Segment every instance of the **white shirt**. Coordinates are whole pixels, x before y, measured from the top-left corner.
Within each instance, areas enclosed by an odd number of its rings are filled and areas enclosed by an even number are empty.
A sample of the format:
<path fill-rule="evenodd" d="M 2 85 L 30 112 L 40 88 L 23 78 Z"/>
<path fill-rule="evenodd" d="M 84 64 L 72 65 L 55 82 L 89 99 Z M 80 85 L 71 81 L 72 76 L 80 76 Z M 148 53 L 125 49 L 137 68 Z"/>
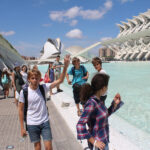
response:
<path fill-rule="evenodd" d="M 22 71 L 20 72 L 22 76 L 22 78 L 26 84 L 28 82 L 27 77 L 27 73 Z"/>
<path fill-rule="evenodd" d="M 98 72 L 102 74 L 107 74 L 105 70 L 102 69 Z M 106 96 L 107 94 L 107 90 L 104 95 L 101 96 Z"/>
<path fill-rule="evenodd" d="M 40 91 L 39 86 L 36 90 L 32 90 L 29 86 L 28 89 L 28 102 L 27 119 L 27 124 L 30 125 L 39 125 L 49 120 L 48 115 L 47 107 L 44 99 Z M 46 94 L 50 89 L 50 87 L 51 83 L 46 83 L 48 84 L 43 84 L 43 85 L 45 92 L 45 96 Z M 20 95 L 19 102 L 20 102 L 24 103 L 24 99 L 23 90 L 21 90 Z"/>

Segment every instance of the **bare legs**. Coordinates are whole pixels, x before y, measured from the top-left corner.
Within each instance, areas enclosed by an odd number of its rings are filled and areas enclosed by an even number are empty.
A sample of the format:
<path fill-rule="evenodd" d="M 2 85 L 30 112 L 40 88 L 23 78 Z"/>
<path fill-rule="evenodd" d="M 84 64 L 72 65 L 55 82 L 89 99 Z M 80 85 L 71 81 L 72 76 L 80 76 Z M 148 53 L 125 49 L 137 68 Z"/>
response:
<path fill-rule="evenodd" d="M 52 141 L 44 141 L 45 150 L 53 150 L 52 147 Z M 34 143 L 34 146 L 35 150 L 41 150 L 41 142 L 38 142 Z"/>

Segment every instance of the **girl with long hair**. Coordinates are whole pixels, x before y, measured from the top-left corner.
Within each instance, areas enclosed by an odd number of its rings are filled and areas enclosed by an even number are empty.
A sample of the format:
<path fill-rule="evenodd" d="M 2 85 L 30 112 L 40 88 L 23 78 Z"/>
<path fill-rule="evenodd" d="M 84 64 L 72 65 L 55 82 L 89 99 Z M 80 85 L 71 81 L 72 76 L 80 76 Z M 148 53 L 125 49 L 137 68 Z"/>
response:
<path fill-rule="evenodd" d="M 112 102 L 111 106 L 107 109 L 104 102 L 99 98 L 107 91 L 107 89 L 109 80 L 109 76 L 105 74 L 103 74 L 97 73 L 93 78 L 90 85 L 87 83 L 82 86 L 80 94 L 80 98 L 83 103 L 85 103 L 84 107 L 84 111 L 81 116 L 77 124 L 77 138 L 81 140 L 83 139 L 87 139 L 88 141 L 90 150 L 94 150 L 92 149 L 95 148 L 95 150 L 108 150 L 109 136 L 109 132 L 108 117 L 120 107 L 123 102 L 121 102 L 121 99 L 120 94 L 116 94 Z M 88 125 L 88 130 L 86 125 L 86 124 Z"/>

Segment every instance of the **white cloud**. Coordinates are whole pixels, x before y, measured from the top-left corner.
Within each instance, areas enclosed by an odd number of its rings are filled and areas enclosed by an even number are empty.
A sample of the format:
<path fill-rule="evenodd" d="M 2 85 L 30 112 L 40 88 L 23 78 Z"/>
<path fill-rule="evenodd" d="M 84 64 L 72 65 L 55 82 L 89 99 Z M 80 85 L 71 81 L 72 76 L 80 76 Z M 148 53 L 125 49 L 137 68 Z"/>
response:
<path fill-rule="evenodd" d="M 77 6 L 73 7 L 68 10 L 64 13 L 64 17 L 65 16 L 70 19 L 74 18 L 78 16 L 79 16 L 79 15 L 81 8 L 82 7 L 78 7 Z"/>
<path fill-rule="evenodd" d="M 10 36 L 15 34 L 15 31 L 10 31 L 6 32 L 2 31 L 0 33 L 1 34 L 4 36 Z"/>
<path fill-rule="evenodd" d="M 44 24 L 41 26 L 46 27 L 50 27 L 52 25 L 50 24 Z"/>
<path fill-rule="evenodd" d="M 81 7 L 75 6 L 67 10 L 61 11 L 51 11 L 49 15 L 50 19 L 54 21 L 64 21 L 73 19 L 77 17 L 82 17 L 83 19 L 92 20 L 96 20 L 102 18 L 104 15 L 105 14 L 111 9 L 113 5 L 112 0 L 107 0 L 103 5 L 103 7 L 101 7 L 98 9 L 93 10 L 89 9 L 85 10 Z"/>
<path fill-rule="evenodd" d="M 70 26 L 74 26 L 79 22 L 76 20 L 72 20 L 70 24 Z"/>
<path fill-rule="evenodd" d="M 133 0 L 120 0 L 122 4 L 123 3 L 135 1 Z"/>
<path fill-rule="evenodd" d="M 81 30 L 78 29 L 74 29 L 72 30 L 67 33 L 66 32 L 66 37 L 70 38 L 79 39 L 83 38 L 83 35 Z"/>
<path fill-rule="evenodd" d="M 104 41 L 112 39 L 112 37 L 105 37 L 101 38 L 101 41 Z"/>
<path fill-rule="evenodd" d="M 52 11 L 49 15 L 50 18 L 55 21 L 63 21 L 64 15 L 63 16 L 63 11 Z"/>
<path fill-rule="evenodd" d="M 105 2 L 104 5 L 106 10 L 107 10 L 111 9 L 113 4 L 111 0 L 109 0 Z"/>
<path fill-rule="evenodd" d="M 85 19 L 93 20 L 100 19 L 104 14 L 104 13 L 102 10 L 101 12 L 97 10 L 84 10 L 80 12 L 80 15 Z"/>

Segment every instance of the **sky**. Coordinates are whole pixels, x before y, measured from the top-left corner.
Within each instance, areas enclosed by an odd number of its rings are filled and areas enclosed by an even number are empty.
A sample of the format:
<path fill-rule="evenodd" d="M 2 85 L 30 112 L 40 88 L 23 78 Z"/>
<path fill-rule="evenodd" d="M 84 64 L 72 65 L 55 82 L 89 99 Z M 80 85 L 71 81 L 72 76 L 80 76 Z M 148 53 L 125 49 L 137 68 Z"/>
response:
<path fill-rule="evenodd" d="M 131 19 L 136 16 L 140 13 L 146 12 L 150 7 L 150 0 L 0 0 L 0 32 L 16 49 L 21 55 L 28 56 L 33 56 L 38 57 L 42 49 L 44 44 L 48 38 L 57 39 L 55 38 L 60 38 L 63 45 L 64 45 L 64 49 L 71 46 L 80 46 L 85 48 L 96 42 L 116 37 L 119 33 L 119 29 L 116 25 L 116 23 L 121 23 L 120 21 L 128 22 L 126 19 Z M 99 47 L 96 47 L 95 50 L 98 51 Z"/>

